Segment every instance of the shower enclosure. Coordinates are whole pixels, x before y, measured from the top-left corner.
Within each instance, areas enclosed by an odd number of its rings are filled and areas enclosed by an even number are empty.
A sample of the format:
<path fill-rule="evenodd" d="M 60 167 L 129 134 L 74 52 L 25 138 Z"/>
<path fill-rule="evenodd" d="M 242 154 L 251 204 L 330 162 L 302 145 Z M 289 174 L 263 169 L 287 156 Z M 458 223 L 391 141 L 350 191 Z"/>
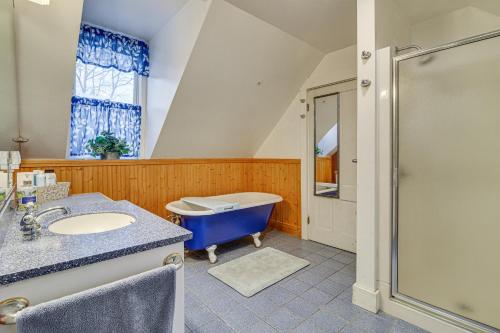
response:
<path fill-rule="evenodd" d="M 392 294 L 397 299 L 475 332 L 498 332 L 500 325 L 500 30 L 428 50 L 422 50 L 395 57 L 393 61 L 393 223 L 392 249 Z"/>

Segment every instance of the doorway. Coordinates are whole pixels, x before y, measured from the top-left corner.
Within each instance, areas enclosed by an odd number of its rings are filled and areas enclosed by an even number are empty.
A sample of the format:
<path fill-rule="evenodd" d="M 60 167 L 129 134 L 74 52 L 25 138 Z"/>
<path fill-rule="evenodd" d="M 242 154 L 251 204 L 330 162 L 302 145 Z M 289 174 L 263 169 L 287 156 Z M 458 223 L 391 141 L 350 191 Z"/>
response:
<path fill-rule="evenodd" d="M 356 214 L 357 112 L 356 79 L 350 79 L 316 88 L 309 89 L 307 93 L 308 114 L 307 167 L 307 190 L 308 206 L 307 233 L 310 240 L 352 252 L 356 250 Z"/>

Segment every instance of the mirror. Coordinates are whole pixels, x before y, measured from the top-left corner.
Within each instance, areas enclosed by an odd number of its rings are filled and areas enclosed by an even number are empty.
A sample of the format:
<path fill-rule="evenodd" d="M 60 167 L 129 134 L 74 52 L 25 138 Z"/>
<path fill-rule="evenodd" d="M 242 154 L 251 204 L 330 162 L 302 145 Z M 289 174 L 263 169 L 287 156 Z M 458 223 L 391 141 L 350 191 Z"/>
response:
<path fill-rule="evenodd" d="M 338 187 L 339 173 L 339 106 L 340 102 L 339 97 L 339 93 L 331 94 L 314 97 L 314 148 L 315 182 L 314 195 L 337 198 L 339 197 L 339 189 Z"/>
<path fill-rule="evenodd" d="M 17 137 L 18 132 L 17 91 L 16 69 L 15 62 L 14 21 L 14 10 L 12 1 L 0 1 L 0 42 L 2 46 L 2 50 L 0 53 L 0 101 L 1 105 L 0 138 L 0 151 L 11 150 L 15 148 L 15 144 L 11 139 Z"/>
<path fill-rule="evenodd" d="M 15 46 L 14 23 L 14 9 L 12 1 L 0 1 L 0 41 L 2 48 L 0 55 L 0 149 L 0 166 L 0 211 L 12 189 L 10 173 L 11 173 L 9 164 L 10 158 L 9 150 L 17 150 L 17 144 L 11 140 L 18 136 L 18 109 L 17 90 Z"/>

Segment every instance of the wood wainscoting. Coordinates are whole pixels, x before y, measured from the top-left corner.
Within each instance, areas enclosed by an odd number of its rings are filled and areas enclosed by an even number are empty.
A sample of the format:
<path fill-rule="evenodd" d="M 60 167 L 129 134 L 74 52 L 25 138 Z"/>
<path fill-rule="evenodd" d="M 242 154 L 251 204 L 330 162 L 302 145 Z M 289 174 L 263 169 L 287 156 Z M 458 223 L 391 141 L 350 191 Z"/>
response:
<path fill-rule="evenodd" d="M 337 153 L 330 156 L 320 157 L 316 156 L 316 181 L 318 182 L 333 183 L 337 183 L 335 172 L 338 168 L 338 162 Z"/>
<path fill-rule="evenodd" d="M 103 161 L 97 160 L 24 160 L 19 171 L 44 170 L 54 170 L 59 181 L 71 181 L 71 194 L 99 192 L 114 200 L 127 200 L 155 214 L 166 218 L 171 214 L 165 208 L 166 204 L 186 196 L 206 196 L 253 191 L 274 193 L 282 196 L 284 200 L 276 206 L 271 217 L 271 226 L 277 229 L 298 237 L 301 235 L 301 218 L 300 159 L 254 159 L 167 159 Z"/>
<path fill-rule="evenodd" d="M 332 183 L 332 159 L 329 157 L 316 157 L 316 166 L 315 164 L 316 172 L 316 182 Z"/>

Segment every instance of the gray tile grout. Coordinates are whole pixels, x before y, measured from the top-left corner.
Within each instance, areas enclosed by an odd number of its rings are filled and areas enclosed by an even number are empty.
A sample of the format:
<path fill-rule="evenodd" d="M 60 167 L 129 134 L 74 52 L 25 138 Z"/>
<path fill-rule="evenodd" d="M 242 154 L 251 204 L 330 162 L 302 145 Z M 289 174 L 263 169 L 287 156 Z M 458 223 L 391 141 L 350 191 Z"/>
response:
<path fill-rule="evenodd" d="M 321 291 L 317 286 L 327 280 L 329 280 L 345 287 L 341 292 L 334 296 L 326 292 L 324 293 L 334 297 L 325 304 L 319 306 L 314 312 L 307 316 L 303 316 L 294 314 L 299 320 L 298 324 L 293 328 L 294 330 L 313 317 L 314 315 L 323 310 L 335 314 L 326 307 L 334 301 L 343 302 L 350 304 L 347 300 L 339 297 L 352 287 L 352 284 L 347 285 L 330 279 L 335 274 L 340 273 L 350 278 L 350 275 L 346 272 L 340 272 L 349 266 L 355 264 L 355 258 L 347 264 L 334 259 L 337 255 L 346 255 L 350 256 L 355 254 L 339 249 L 333 248 L 317 243 L 296 239 L 281 233 L 276 232 L 273 236 L 264 238 L 262 247 L 274 247 L 280 250 L 288 253 L 299 252 L 304 252 L 300 255 L 294 254 L 300 257 L 305 257 L 314 255 L 318 255 L 326 259 L 317 264 L 313 264 L 297 272 L 267 288 L 265 290 L 279 286 L 294 297 L 281 305 L 274 304 L 276 309 L 262 317 L 244 304 L 246 299 L 236 299 L 234 295 L 238 295 L 237 291 L 229 289 L 225 290 L 221 287 L 217 286 L 224 293 L 224 297 L 230 298 L 265 324 L 280 332 L 279 328 L 269 322 L 269 318 L 279 310 L 284 309 L 291 312 L 287 307 L 288 304 L 302 296 L 295 292 L 283 287 L 280 283 L 287 279 L 295 279 L 305 284 L 310 287 L 306 291 L 315 288 Z M 324 263 L 331 260 L 343 266 L 329 274 L 318 282 L 313 284 L 297 279 L 298 275 L 304 272 L 309 272 Z M 221 252 L 219 252 L 220 263 L 224 263 L 236 258 L 247 254 L 256 250 L 250 242 L 245 241 L 233 244 L 229 247 L 223 247 Z M 206 270 L 211 267 L 205 263 L 204 254 L 195 253 L 192 260 L 188 259 L 186 262 L 186 268 L 192 266 L 199 265 L 194 272 L 190 272 L 186 275 L 186 279 L 196 279 L 197 276 L 206 274 Z M 215 312 L 210 307 L 202 298 L 191 292 L 196 301 L 200 304 L 216 318 L 221 321 L 228 327 L 234 331 L 244 333 L 244 331 L 239 331 L 223 318 L 221 314 Z M 391 322 L 387 330 L 388 333 L 396 326 L 397 318 L 390 319 L 367 312 L 367 317 L 371 315 L 375 318 L 380 318 Z M 361 328 L 353 326 L 353 322 L 359 319 L 361 315 L 357 314 L 350 320 L 346 320 L 340 317 L 338 318 L 347 323 L 338 331 L 341 332 L 349 326 L 359 329 Z M 318 252 L 329 250 L 327 249 L 332 249 L 339 252 L 330 257 L 322 255 Z M 243 252 L 235 256 L 230 255 L 236 251 Z M 267 296 L 262 297 L 268 302 L 273 303 Z M 211 324 L 211 321 L 201 325 L 201 328 Z M 292 249 L 281 249 L 289 244 Z M 186 291 L 189 289 L 188 281 L 186 281 Z M 237 294 L 232 295 L 227 292 L 233 292 Z M 210 279 L 216 278 L 206 275 Z M 194 328 L 187 326 L 194 332 Z M 316 247 L 316 251 L 311 249 Z M 190 310 L 186 308 L 186 313 Z M 258 323 L 256 321 L 252 326 Z M 215 281 L 215 285 L 219 284 Z"/>

